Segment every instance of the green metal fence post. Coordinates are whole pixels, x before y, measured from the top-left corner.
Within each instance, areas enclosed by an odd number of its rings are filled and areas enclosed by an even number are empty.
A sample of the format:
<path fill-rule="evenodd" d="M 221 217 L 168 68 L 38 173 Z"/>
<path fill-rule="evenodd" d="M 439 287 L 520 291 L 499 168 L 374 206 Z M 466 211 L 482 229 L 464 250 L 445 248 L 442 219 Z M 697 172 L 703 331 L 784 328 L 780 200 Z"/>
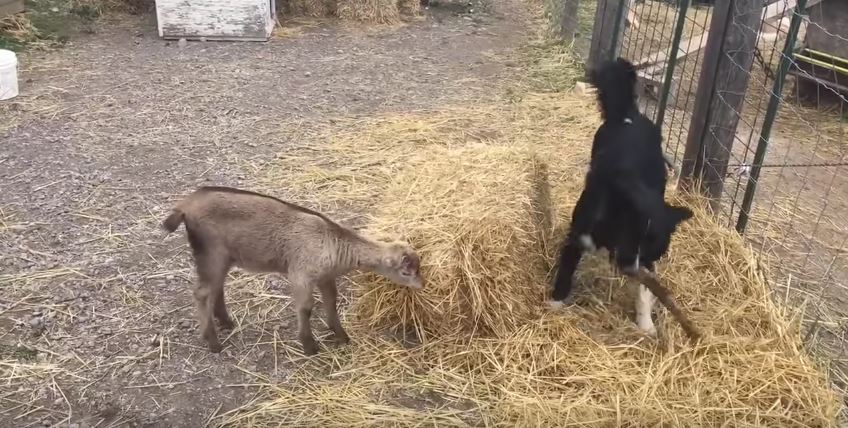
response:
<path fill-rule="evenodd" d="M 799 0 L 794 11 L 788 32 L 788 36 L 784 47 L 767 108 L 764 118 L 759 141 L 756 149 L 750 174 L 741 205 L 739 217 L 735 229 L 741 234 L 745 232 L 750 216 L 750 211 L 756 191 L 761 168 L 769 143 L 770 135 L 781 101 L 781 97 L 786 75 L 792 63 L 792 55 L 802 19 L 802 13 L 806 8 L 807 0 Z"/>
<path fill-rule="evenodd" d="M 666 72 L 659 103 L 659 109 L 656 122 L 658 126 L 662 127 L 672 84 L 673 76 L 678 60 L 678 52 L 680 43 L 685 25 L 685 20 L 691 0 L 680 0 L 679 5 L 679 10 L 678 14 L 670 52 L 671 54 L 668 58 L 668 63 L 666 67 Z"/>

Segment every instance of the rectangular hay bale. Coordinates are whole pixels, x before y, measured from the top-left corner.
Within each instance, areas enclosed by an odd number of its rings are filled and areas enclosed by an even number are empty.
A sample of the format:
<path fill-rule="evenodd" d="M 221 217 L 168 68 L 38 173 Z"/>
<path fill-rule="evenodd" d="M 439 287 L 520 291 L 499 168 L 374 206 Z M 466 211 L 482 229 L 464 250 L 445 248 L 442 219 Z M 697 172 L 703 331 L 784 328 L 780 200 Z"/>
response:
<path fill-rule="evenodd" d="M 537 310 L 544 296 L 546 274 L 550 267 L 547 244 L 551 226 L 551 210 L 546 167 L 529 150 L 504 147 L 477 146 L 454 149 L 438 147 L 425 151 L 424 160 L 410 165 L 393 180 L 385 194 L 371 229 L 378 234 L 408 239 L 418 251 L 422 260 L 422 272 L 427 283 L 424 290 L 414 291 L 396 286 L 375 275 L 355 278 L 355 314 L 371 328 L 415 332 L 421 341 L 429 337 L 457 334 L 503 336 Z"/>

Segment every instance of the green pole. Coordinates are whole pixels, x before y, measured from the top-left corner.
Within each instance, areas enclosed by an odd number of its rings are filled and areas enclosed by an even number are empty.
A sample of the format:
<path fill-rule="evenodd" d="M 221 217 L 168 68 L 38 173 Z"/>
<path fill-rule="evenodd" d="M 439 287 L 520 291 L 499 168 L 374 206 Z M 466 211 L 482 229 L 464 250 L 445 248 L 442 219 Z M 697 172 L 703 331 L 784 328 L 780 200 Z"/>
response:
<path fill-rule="evenodd" d="M 756 191 L 762 164 L 767 150 L 772 129 L 781 101 L 781 95 L 786 75 L 792 63 L 792 56 L 802 17 L 802 13 L 806 8 L 807 0 L 799 0 L 795 9 L 788 32 L 788 37 L 785 44 L 773 86 L 763 123 L 758 144 L 756 149 L 750 174 L 741 205 L 740 214 L 736 226 L 736 231 L 743 235 L 750 217 L 750 211 Z"/>

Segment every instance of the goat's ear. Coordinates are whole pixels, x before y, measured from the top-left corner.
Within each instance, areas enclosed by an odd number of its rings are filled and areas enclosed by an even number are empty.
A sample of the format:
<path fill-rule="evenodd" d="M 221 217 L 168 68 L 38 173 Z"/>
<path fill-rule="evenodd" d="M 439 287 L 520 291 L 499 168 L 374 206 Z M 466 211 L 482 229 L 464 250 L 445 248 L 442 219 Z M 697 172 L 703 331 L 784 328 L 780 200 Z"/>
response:
<path fill-rule="evenodd" d="M 597 87 L 598 86 L 599 76 L 597 69 L 592 68 L 588 70 L 588 83 L 589 83 L 593 86 Z"/>
<path fill-rule="evenodd" d="M 692 218 L 694 214 L 689 208 L 683 207 L 673 206 L 669 206 L 668 210 L 671 219 L 675 225 L 683 222 Z"/>

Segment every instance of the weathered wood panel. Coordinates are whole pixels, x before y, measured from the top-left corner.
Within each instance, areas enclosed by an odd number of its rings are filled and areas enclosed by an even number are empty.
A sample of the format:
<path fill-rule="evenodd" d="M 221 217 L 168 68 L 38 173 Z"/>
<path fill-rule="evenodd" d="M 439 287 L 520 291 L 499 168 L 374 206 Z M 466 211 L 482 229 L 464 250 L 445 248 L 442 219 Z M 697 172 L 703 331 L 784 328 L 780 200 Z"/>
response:
<path fill-rule="evenodd" d="M 268 40 L 274 25 L 274 13 L 272 0 L 156 0 L 157 19 L 160 36 L 167 39 L 194 39 L 205 38 L 209 40 Z"/>
<path fill-rule="evenodd" d="M 6 16 L 22 12 L 25 10 L 24 0 L 0 0 L 0 18 L 6 17 Z"/>
<path fill-rule="evenodd" d="M 810 9 L 809 14 L 811 24 L 807 30 L 805 47 L 844 58 L 848 58 L 848 35 L 848 1 L 842 0 L 828 0 Z"/>
<path fill-rule="evenodd" d="M 696 102 L 688 135 L 681 175 L 686 178 L 683 186 L 691 186 L 700 180 L 701 188 L 711 199 L 712 207 L 716 213 L 721 200 L 724 182 L 740 116 L 747 91 L 758 33 L 749 29 L 758 28 L 764 0 L 717 0 L 709 32 L 710 36 L 706 46 L 696 96 Z"/>

